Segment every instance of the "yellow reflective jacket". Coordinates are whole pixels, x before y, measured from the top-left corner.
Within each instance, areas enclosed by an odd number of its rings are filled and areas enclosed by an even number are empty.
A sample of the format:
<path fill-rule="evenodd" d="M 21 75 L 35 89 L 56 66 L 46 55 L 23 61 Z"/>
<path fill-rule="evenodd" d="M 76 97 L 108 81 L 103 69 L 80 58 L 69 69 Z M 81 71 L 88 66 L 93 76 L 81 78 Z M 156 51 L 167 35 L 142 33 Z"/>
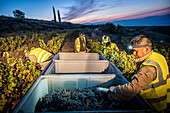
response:
<path fill-rule="evenodd" d="M 119 50 L 116 44 L 115 43 L 111 43 L 111 49 L 115 49 L 116 51 L 120 51 Z"/>
<path fill-rule="evenodd" d="M 167 74 L 168 76 L 169 72 L 166 60 L 165 60 L 164 56 L 161 55 L 161 54 L 154 52 L 149 56 L 149 57 L 145 59 L 143 63 L 142 63 L 140 67 L 147 65 L 152 66 L 154 66 L 156 70 L 157 74 L 157 76 L 155 80 L 151 82 L 147 88 L 142 90 L 140 93 L 140 95 L 150 103 L 159 111 L 166 109 L 167 109 L 168 98 L 169 98 L 167 94 L 168 88 L 168 86 L 167 81 L 169 80 Z"/>
<path fill-rule="evenodd" d="M 40 63 L 46 61 L 52 54 L 40 48 L 36 48 L 32 50 L 31 50 L 29 55 L 33 55 L 37 58 L 37 62 Z"/>
<path fill-rule="evenodd" d="M 80 37 L 76 38 L 77 42 L 76 49 L 79 53 L 80 51 L 80 38 L 78 38 Z M 83 39 L 84 37 L 84 42 L 86 45 L 86 40 L 84 36 Z M 75 50 L 75 52 L 76 52 L 76 51 Z"/>

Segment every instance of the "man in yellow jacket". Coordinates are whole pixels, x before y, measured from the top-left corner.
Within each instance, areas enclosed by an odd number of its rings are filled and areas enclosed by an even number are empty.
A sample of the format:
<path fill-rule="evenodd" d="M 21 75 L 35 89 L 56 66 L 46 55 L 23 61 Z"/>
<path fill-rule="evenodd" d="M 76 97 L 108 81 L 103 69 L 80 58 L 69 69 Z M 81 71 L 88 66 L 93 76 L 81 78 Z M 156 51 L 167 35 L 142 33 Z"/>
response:
<path fill-rule="evenodd" d="M 124 85 L 112 86 L 107 90 L 111 97 L 118 100 L 129 100 L 138 93 L 147 101 L 158 111 L 163 111 L 167 109 L 167 105 L 169 105 L 170 101 L 170 79 L 168 66 L 165 58 L 161 54 L 157 53 L 152 50 L 152 44 L 150 40 L 145 36 L 144 35 L 140 35 L 135 37 L 131 40 L 131 44 L 133 49 L 133 53 L 136 57 L 136 63 L 138 64 L 138 68 L 136 74 L 132 76 L 132 81 Z M 102 88 L 98 88 L 99 91 Z"/>
<path fill-rule="evenodd" d="M 54 55 L 48 52 L 47 51 L 40 48 L 35 48 L 30 51 L 26 51 L 25 53 L 25 56 L 29 58 L 30 61 L 35 62 L 40 64 L 42 70 L 43 69 L 44 69 L 49 62 L 53 57 Z"/>
<path fill-rule="evenodd" d="M 89 50 L 86 45 L 86 39 L 84 35 L 82 34 L 84 33 L 79 33 L 79 37 L 77 39 L 76 37 L 74 48 L 75 48 L 75 52 L 78 53 L 85 53 L 89 51 Z"/>
<path fill-rule="evenodd" d="M 116 50 L 118 53 L 119 49 L 115 43 L 107 42 L 106 44 L 106 48 L 107 47 L 111 49 Z"/>
<path fill-rule="evenodd" d="M 103 35 L 102 39 L 102 43 L 105 47 L 106 45 L 107 42 L 111 42 L 110 37 L 106 35 Z"/>

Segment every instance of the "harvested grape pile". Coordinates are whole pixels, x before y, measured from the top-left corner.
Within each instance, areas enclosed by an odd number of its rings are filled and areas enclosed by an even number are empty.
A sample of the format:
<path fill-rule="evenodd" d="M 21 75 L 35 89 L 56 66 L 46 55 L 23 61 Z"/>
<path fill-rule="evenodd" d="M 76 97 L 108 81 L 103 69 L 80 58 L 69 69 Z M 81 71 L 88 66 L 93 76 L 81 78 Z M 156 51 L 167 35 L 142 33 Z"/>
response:
<path fill-rule="evenodd" d="M 35 112 L 45 112 L 64 111 L 87 111 L 96 110 L 124 110 L 122 109 L 130 110 L 137 109 L 135 110 L 143 109 L 142 105 L 133 101 L 129 101 L 123 102 L 125 101 L 119 102 L 112 99 L 108 98 L 108 94 L 104 93 L 100 91 L 96 91 L 95 89 L 91 89 L 87 88 L 88 89 L 83 89 L 67 90 L 63 89 L 55 91 L 53 91 L 50 93 L 46 95 L 41 99 L 39 99 L 35 108 Z"/>

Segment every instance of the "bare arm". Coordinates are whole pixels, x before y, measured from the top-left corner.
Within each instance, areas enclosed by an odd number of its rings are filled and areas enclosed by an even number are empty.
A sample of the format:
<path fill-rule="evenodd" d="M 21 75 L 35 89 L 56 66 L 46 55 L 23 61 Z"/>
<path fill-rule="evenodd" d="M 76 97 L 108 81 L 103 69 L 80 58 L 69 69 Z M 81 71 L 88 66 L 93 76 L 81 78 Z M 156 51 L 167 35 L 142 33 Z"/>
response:
<path fill-rule="evenodd" d="M 76 38 L 74 47 L 76 52 L 78 52 L 76 47 L 78 42 Z"/>
<path fill-rule="evenodd" d="M 50 61 L 50 60 L 45 62 L 39 63 L 41 67 L 41 70 L 43 70 L 47 65 Z"/>
<path fill-rule="evenodd" d="M 86 52 L 89 52 L 90 50 L 91 49 L 87 48 L 87 44 L 88 42 L 86 40 Z"/>
<path fill-rule="evenodd" d="M 36 62 L 37 62 L 37 58 L 33 55 L 29 55 L 29 57 L 27 57 L 31 60 L 29 61 Z"/>

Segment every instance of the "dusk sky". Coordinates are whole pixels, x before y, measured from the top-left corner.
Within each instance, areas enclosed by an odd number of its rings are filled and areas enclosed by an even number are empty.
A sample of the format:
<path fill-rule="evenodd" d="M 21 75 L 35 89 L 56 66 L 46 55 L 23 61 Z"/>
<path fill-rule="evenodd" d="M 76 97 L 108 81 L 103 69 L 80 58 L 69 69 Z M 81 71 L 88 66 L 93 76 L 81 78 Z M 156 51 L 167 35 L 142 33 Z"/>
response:
<path fill-rule="evenodd" d="M 36 19 L 49 20 L 53 20 L 53 11 L 52 7 L 54 6 L 57 14 L 57 10 L 59 10 L 62 21 L 72 22 L 73 23 L 93 23 L 97 22 L 114 21 L 120 20 L 135 19 L 153 16 L 161 15 L 170 14 L 170 0 L 0 0 L 0 15 L 11 16 L 13 16 L 13 11 L 17 9 L 20 10 L 25 13 L 25 17 L 28 18 Z"/>

